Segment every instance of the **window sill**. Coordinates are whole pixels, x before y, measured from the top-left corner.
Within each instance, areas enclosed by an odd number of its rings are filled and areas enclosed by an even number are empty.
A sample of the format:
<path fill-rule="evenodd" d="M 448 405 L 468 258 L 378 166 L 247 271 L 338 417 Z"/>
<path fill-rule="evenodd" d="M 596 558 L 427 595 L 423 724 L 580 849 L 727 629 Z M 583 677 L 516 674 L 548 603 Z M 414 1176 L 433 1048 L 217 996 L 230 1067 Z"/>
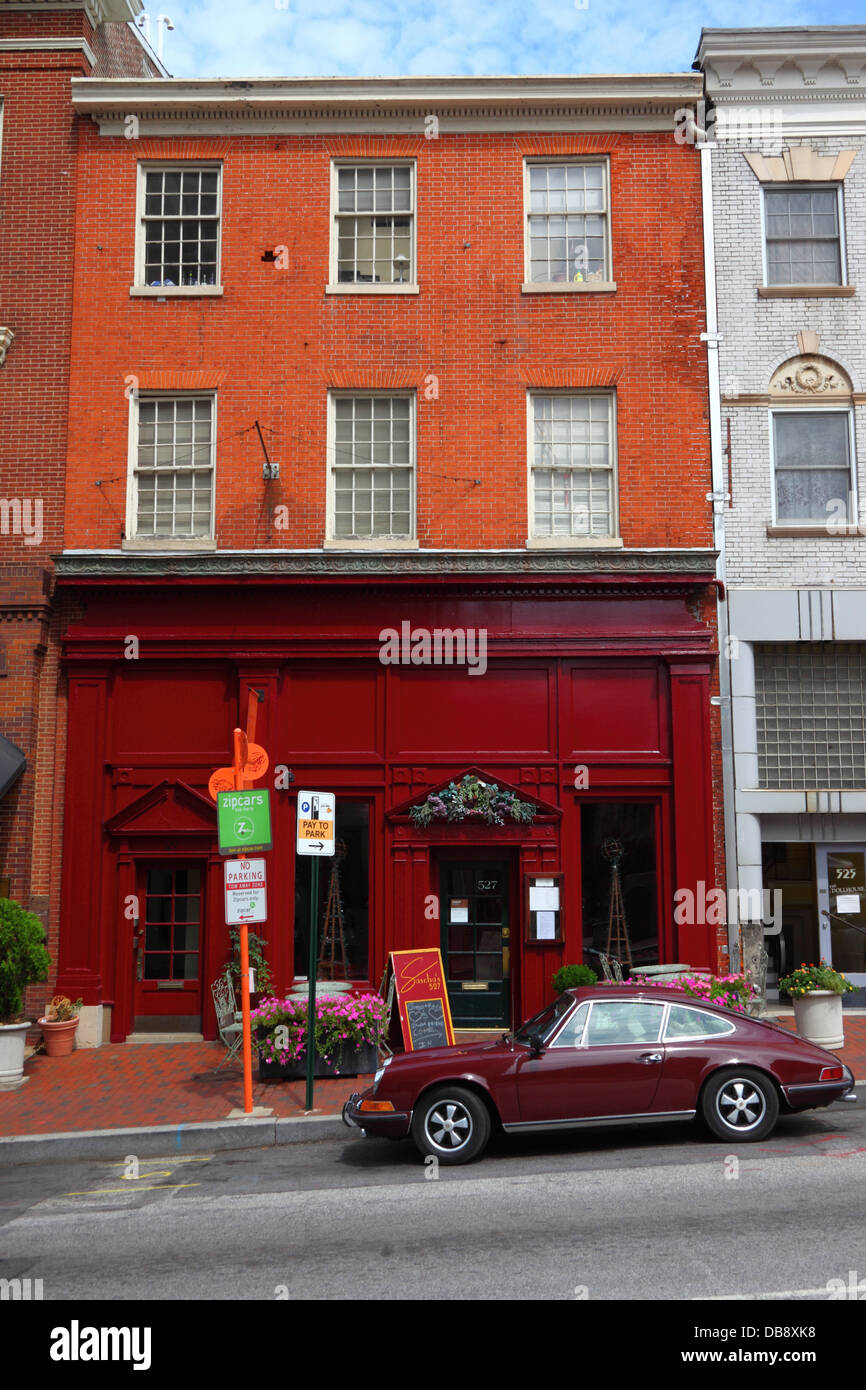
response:
<path fill-rule="evenodd" d="M 215 539 L 205 538 L 186 538 L 182 539 L 162 538 L 132 538 L 121 541 L 121 551 L 174 552 L 213 552 L 217 550 L 217 543 Z"/>
<path fill-rule="evenodd" d="M 160 298 L 209 297 L 222 297 L 224 292 L 222 285 L 201 285 L 199 286 L 131 286 L 129 290 L 130 297 Z"/>
<path fill-rule="evenodd" d="M 521 286 L 521 293 L 526 294 L 563 293 L 608 293 L 616 291 L 618 284 L 614 281 L 585 281 L 581 282 L 524 282 Z"/>
<path fill-rule="evenodd" d="M 770 299 L 783 298 L 843 298 L 854 297 L 857 287 L 853 285 L 772 285 L 757 287 L 757 297 Z"/>
<path fill-rule="evenodd" d="M 845 539 L 866 534 L 866 528 L 861 529 L 855 524 L 851 523 L 844 527 L 837 525 L 830 527 L 826 525 L 814 525 L 805 523 L 801 525 L 767 525 L 766 530 L 767 537 L 778 538 L 802 538 Z"/>
<path fill-rule="evenodd" d="M 421 548 L 418 539 L 400 539 L 374 538 L 369 540 L 357 539 L 325 539 L 322 544 L 323 550 L 366 551 L 381 552 L 415 550 Z"/>
<path fill-rule="evenodd" d="M 329 295 L 386 295 L 390 294 L 403 295 L 418 295 L 421 288 L 416 284 L 386 283 L 382 284 L 348 283 L 326 284 L 325 293 Z"/>
<path fill-rule="evenodd" d="M 557 536 L 556 537 L 528 538 L 525 543 L 527 549 L 615 549 L 624 548 L 624 540 L 619 537 L 579 537 Z"/>

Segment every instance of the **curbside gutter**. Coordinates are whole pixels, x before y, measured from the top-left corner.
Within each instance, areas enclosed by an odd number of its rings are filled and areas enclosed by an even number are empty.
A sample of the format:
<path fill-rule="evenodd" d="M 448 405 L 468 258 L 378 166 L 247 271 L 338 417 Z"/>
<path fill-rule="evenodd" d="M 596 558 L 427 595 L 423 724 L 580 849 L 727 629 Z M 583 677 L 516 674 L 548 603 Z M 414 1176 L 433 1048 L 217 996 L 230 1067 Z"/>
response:
<path fill-rule="evenodd" d="M 307 1143 L 340 1138 L 350 1143 L 362 1137 L 360 1131 L 349 1131 L 338 1114 L 274 1118 L 253 1118 L 118 1129 L 106 1129 L 14 1136 L 0 1138 L 0 1167 L 29 1162 L 100 1158 L 121 1159 L 132 1153 L 139 1157 L 168 1157 L 187 1154 L 267 1147 L 295 1143 Z"/>

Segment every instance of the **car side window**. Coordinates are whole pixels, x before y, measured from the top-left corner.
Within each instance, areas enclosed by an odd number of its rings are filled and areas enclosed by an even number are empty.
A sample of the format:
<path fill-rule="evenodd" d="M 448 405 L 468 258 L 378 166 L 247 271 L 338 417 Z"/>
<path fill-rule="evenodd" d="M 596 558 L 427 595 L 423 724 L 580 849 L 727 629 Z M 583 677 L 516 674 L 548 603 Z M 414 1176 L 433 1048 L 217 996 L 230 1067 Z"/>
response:
<path fill-rule="evenodd" d="M 576 1047 L 580 1045 L 589 1012 L 589 1003 L 582 1003 L 570 1017 L 551 1045 L 552 1048 L 567 1047 Z"/>
<path fill-rule="evenodd" d="M 665 1030 L 665 1041 L 670 1040 L 717 1036 L 734 1031 L 733 1024 L 727 1020 L 694 1008 L 672 1005 Z"/>
<path fill-rule="evenodd" d="M 647 1003 L 635 1001 L 594 1001 L 584 1037 L 584 1045 L 640 1044 L 657 1042 L 660 1032 L 664 1008 L 663 1004 Z"/>

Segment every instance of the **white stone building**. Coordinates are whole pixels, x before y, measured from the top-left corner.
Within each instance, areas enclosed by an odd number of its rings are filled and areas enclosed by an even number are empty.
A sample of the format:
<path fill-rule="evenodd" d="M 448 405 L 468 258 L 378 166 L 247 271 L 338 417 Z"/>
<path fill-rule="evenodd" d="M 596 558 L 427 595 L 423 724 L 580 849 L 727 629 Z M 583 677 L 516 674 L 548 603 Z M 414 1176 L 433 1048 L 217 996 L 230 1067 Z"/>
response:
<path fill-rule="evenodd" d="M 769 994 L 780 972 L 823 955 L 859 987 L 846 1004 L 866 1002 L 866 26 L 703 30 L 696 60 L 705 75 L 706 102 L 689 133 L 703 161 L 709 304 L 707 337 L 711 385 L 716 537 L 726 598 L 720 605 L 729 900 L 747 901 L 743 890 L 766 890 L 761 914 L 766 923 L 773 891 L 783 894 L 765 943 L 770 956 Z"/>

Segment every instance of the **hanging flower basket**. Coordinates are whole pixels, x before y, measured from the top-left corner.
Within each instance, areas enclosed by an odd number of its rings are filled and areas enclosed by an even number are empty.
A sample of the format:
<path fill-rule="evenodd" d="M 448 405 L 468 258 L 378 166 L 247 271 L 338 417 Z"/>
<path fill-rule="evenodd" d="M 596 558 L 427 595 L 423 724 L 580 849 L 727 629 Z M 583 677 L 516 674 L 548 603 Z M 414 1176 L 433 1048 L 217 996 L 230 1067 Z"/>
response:
<path fill-rule="evenodd" d="M 436 820 L 459 822 L 476 817 L 491 825 L 505 825 L 507 818 L 525 824 L 531 823 L 538 809 L 531 802 L 521 801 L 513 792 L 502 789 L 495 783 L 487 783 L 474 775 L 466 774 L 459 783 L 452 782 L 443 790 L 429 794 L 423 802 L 410 808 L 409 815 L 412 822 L 418 828 L 426 827 Z"/>

